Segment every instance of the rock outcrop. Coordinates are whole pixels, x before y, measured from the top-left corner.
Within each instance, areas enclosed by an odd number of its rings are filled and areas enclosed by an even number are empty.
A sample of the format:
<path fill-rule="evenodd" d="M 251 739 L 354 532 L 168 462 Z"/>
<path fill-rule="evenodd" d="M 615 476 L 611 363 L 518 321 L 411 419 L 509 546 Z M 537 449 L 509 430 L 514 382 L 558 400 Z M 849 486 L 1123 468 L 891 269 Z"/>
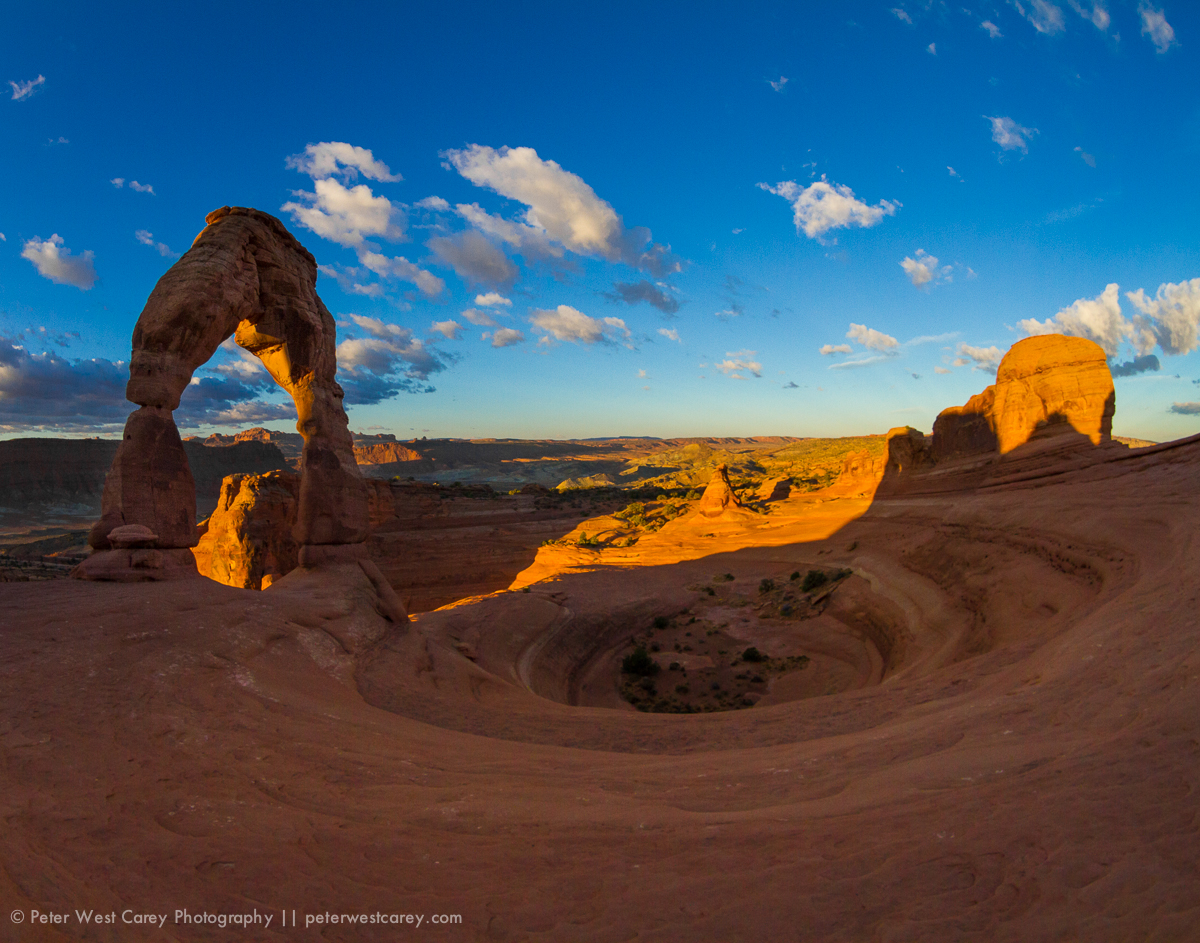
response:
<path fill-rule="evenodd" d="M 742 505 L 729 480 L 727 465 L 723 464 L 717 466 L 697 505 L 697 512 L 706 517 L 717 517 L 731 509 L 740 509 Z"/>
<path fill-rule="evenodd" d="M 272 377 L 291 395 L 298 413 L 297 429 L 304 439 L 296 521 L 293 532 L 302 566 L 344 566 L 366 558 L 365 541 L 368 531 L 367 486 L 357 468 L 340 386 L 336 382 L 336 341 L 334 320 L 316 293 L 316 261 L 277 219 L 252 208 L 224 207 L 207 215 L 206 226 L 188 252 L 157 282 L 133 332 L 127 399 L 141 407 L 130 416 L 104 489 L 101 520 L 93 527 L 88 543 L 98 551 L 75 571 L 83 579 L 112 579 L 116 560 L 104 560 L 104 552 L 115 551 L 108 534 L 129 523 L 148 527 L 156 536 L 154 548 L 181 557 L 197 544 L 194 482 L 172 414 L 194 373 L 228 337 L 258 357 Z M 160 578 L 177 575 L 145 566 L 136 578 Z"/>
<path fill-rule="evenodd" d="M 790 496 L 791 481 L 789 477 L 766 478 L 759 487 L 756 493 L 756 500 L 766 502 L 784 500 Z"/>
<path fill-rule="evenodd" d="M 395 442 L 387 442 L 364 446 L 356 446 L 353 451 L 359 465 L 370 465 L 414 461 L 419 461 L 424 457 L 418 452 Z"/>
<path fill-rule="evenodd" d="M 1094 446 L 1110 440 L 1116 394 L 1103 348 L 1089 340 L 1059 335 L 1042 335 L 1021 340 L 1011 347 L 1001 362 L 995 384 L 971 398 L 964 406 L 945 409 L 934 423 L 933 455 L 936 460 L 1009 452 L 1033 438 L 1067 435 L 1086 436 Z"/>
<path fill-rule="evenodd" d="M 199 525 L 201 537 L 193 552 L 199 574 L 225 584 L 250 589 L 260 589 L 290 572 L 298 565 L 299 547 L 292 535 L 296 520 L 299 477 L 289 472 L 276 471 L 261 475 L 233 475 L 225 479 L 217 508 L 209 519 Z"/>
<path fill-rule="evenodd" d="M 906 426 L 890 429 L 887 435 L 886 463 L 884 470 L 884 477 L 916 472 L 930 468 L 934 463 L 931 439 L 915 428 Z"/>

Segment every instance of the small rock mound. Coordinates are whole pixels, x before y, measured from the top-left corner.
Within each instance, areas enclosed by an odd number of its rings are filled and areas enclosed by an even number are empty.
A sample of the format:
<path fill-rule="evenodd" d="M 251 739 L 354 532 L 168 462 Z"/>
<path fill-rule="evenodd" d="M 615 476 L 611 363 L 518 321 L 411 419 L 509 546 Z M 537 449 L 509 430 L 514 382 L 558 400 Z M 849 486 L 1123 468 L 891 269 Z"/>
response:
<path fill-rule="evenodd" d="M 742 505 L 729 480 L 727 465 L 723 464 L 717 466 L 709 483 L 700 499 L 697 510 L 701 514 L 707 517 L 717 517 L 731 509 L 740 509 Z"/>

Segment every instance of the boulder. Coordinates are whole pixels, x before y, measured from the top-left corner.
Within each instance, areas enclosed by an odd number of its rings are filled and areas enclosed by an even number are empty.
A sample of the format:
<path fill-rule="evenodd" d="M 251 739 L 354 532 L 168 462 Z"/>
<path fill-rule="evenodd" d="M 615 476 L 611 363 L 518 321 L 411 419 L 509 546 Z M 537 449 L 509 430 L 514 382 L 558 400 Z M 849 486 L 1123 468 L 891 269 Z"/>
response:
<path fill-rule="evenodd" d="M 697 512 L 706 517 L 717 517 L 731 509 L 740 509 L 742 505 L 729 480 L 727 465 L 723 464 L 717 466 L 697 505 Z"/>
<path fill-rule="evenodd" d="M 291 571 L 298 563 L 299 547 L 292 534 L 295 525 L 299 490 L 299 477 L 286 471 L 275 471 L 259 475 L 233 475 L 225 478 L 217 508 L 209 519 L 199 526 L 203 533 L 194 551 L 198 573 L 224 584 L 251 589 L 259 589 Z"/>
<path fill-rule="evenodd" d="M 1104 349 L 1088 339 L 1058 335 L 1040 335 L 1014 343 L 1001 362 L 995 384 L 970 399 L 964 406 L 945 409 L 934 423 L 933 454 L 936 460 L 1007 453 L 1036 437 L 1084 437 L 1094 445 L 1111 440 L 1112 417 L 1115 411 L 1115 392 Z"/>

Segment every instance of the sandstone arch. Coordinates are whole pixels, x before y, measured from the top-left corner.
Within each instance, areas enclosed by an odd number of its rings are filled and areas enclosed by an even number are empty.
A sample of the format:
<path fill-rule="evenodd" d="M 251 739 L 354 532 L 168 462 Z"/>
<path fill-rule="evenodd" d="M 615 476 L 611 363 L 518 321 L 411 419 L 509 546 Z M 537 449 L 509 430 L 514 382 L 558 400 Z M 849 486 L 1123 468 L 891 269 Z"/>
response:
<path fill-rule="evenodd" d="M 299 501 L 294 537 L 301 546 L 301 564 L 361 559 L 368 530 L 367 490 L 356 463 L 336 371 L 335 322 L 316 292 L 316 260 L 274 216 L 249 208 L 227 206 L 211 212 L 191 248 L 156 284 L 134 329 L 126 398 L 140 407 L 128 417 L 123 438 L 104 486 L 101 517 L 88 538 L 95 552 L 76 572 L 81 579 L 168 579 L 197 573 L 190 548 L 197 544 L 194 483 L 172 414 L 194 373 L 230 337 L 259 358 L 276 382 L 292 396 L 298 415 L 297 428 L 304 438 Z"/>

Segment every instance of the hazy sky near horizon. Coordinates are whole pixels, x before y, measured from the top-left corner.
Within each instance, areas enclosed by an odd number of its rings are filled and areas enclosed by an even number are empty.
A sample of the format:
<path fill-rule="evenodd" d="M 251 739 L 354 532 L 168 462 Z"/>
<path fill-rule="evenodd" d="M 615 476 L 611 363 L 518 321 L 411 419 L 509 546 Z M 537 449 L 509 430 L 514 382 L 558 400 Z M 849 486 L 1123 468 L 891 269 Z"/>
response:
<path fill-rule="evenodd" d="M 949 3 L 897 1 L 810 4 L 371 4 L 205 5 L 188 12 L 165 4 L 27 4 L 9 10 L 0 43 L 4 197 L 0 202 L 0 435 L 117 435 L 131 407 L 123 398 L 132 329 L 148 294 L 220 205 L 253 206 L 278 216 L 320 263 L 318 291 L 338 323 L 340 377 L 353 430 L 401 436 L 851 435 L 908 424 L 929 431 L 937 413 L 991 384 L 1000 355 L 1028 333 L 1056 331 L 1090 337 L 1105 347 L 1118 378 L 1115 433 L 1164 440 L 1200 432 L 1200 173 L 1200 8 L 1174 0 L 1019 0 Z M 295 409 L 258 366 L 228 348 L 198 372 L 176 415 L 184 434 L 262 425 L 291 430 Z"/>

